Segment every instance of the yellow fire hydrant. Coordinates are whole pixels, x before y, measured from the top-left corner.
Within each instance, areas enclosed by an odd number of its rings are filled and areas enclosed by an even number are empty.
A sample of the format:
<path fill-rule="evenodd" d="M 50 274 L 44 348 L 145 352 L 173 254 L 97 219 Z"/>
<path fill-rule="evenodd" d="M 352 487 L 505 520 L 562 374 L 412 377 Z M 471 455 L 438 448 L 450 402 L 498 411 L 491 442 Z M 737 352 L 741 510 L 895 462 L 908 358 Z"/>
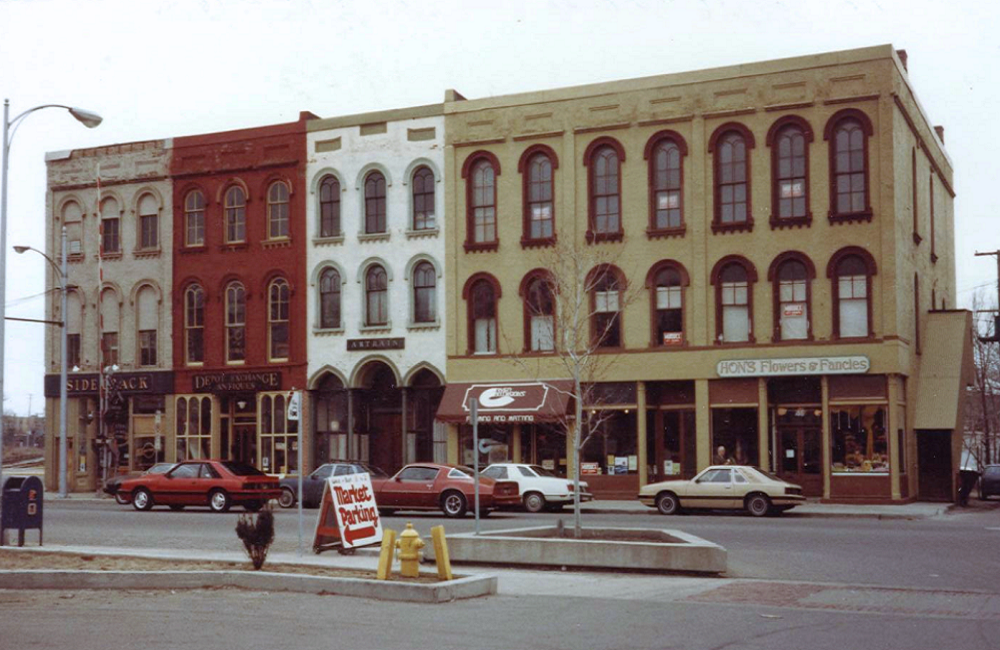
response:
<path fill-rule="evenodd" d="M 400 575 L 403 577 L 414 578 L 419 577 L 419 551 L 425 546 L 425 542 L 421 538 L 418 533 L 413 527 L 412 523 L 407 523 L 406 528 L 400 535 L 396 543 L 400 565 Z"/>

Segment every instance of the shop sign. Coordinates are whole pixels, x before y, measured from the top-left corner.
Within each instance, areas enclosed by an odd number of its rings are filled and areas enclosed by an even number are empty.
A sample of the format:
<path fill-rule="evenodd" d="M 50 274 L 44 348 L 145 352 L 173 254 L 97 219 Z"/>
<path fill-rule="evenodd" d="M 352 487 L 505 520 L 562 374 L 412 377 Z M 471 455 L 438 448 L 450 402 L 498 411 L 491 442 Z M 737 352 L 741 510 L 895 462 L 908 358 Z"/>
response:
<path fill-rule="evenodd" d="M 599 462 L 581 462 L 581 475 L 592 475 L 601 474 L 601 470 Z"/>
<path fill-rule="evenodd" d="M 722 360 L 717 363 L 717 372 L 720 377 L 751 377 L 774 376 L 851 374 L 859 374 L 869 372 L 871 362 L 867 356 L 844 356 L 842 357 L 819 357 L 799 358 Z"/>
<path fill-rule="evenodd" d="M 104 375 L 107 390 L 112 393 L 120 393 L 124 395 L 144 393 L 161 394 L 168 394 L 173 392 L 174 376 L 172 372 L 142 372 L 136 373 L 120 372 Z M 100 390 L 101 375 L 97 373 L 82 374 L 74 373 L 67 376 L 67 393 L 70 397 L 86 395 L 97 395 Z M 45 397 L 60 397 L 59 375 L 45 375 Z"/>
<path fill-rule="evenodd" d="M 370 477 L 368 474 L 356 474 L 328 478 L 327 488 L 330 492 L 343 545 L 347 548 L 380 542 L 382 538 L 382 529 Z"/>
<path fill-rule="evenodd" d="M 683 333 L 679 332 L 664 332 L 662 335 L 662 341 L 663 345 L 679 345 L 683 344 Z"/>
<path fill-rule="evenodd" d="M 372 350 L 393 350 L 404 349 L 405 343 L 405 338 L 400 337 L 398 338 L 382 338 L 360 339 L 347 339 L 347 351 Z"/>
<path fill-rule="evenodd" d="M 536 413 L 544 406 L 550 387 L 543 383 L 514 383 L 512 384 L 474 384 L 468 387 L 463 402 L 463 410 L 469 413 L 471 400 L 478 402 L 478 421 L 482 423 L 528 423 L 535 422 Z"/>
<path fill-rule="evenodd" d="M 193 375 L 192 382 L 193 392 L 213 392 L 217 393 L 236 392 L 251 392 L 281 390 L 281 373 L 276 371 L 238 371 L 234 372 L 202 373 Z"/>

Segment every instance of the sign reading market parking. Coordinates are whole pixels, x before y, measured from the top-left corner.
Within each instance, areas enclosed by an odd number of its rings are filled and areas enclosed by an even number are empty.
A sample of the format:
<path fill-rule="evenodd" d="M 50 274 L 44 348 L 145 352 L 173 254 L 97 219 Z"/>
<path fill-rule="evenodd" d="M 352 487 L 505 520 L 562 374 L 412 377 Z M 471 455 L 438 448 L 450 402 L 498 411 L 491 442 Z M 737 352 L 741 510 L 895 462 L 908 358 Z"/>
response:
<path fill-rule="evenodd" d="M 844 356 L 840 357 L 817 357 L 799 358 L 722 360 L 717 363 L 717 372 L 720 377 L 752 377 L 775 376 L 852 374 L 868 373 L 870 367 L 870 359 L 866 356 Z"/>
<path fill-rule="evenodd" d="M 318 529 L 330 521 L 329 515 L 332 510 L 342 545 L 346 548 L 381 543 L 382 537 L 382 529 L 370 477 L 367 473 L 330 477 L 327 481 L 320 511 Z"/>

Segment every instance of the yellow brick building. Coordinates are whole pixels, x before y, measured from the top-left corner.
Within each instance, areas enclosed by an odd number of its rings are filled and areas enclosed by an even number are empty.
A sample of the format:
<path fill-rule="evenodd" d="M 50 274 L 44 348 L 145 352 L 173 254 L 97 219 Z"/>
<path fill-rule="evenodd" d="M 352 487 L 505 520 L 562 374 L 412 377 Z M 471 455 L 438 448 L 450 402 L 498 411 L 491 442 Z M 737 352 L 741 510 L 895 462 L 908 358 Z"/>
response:
<path fill-rule="evenodd" d="M 570 471 L 572 455 L 555 420 L 571 406 L 558 389 L 568 378 L 559 348 L 561 318 L 544 288 L 567 258 L 600 267 L 586 278 L 592 331 L 603 366 L 587 417 L 601 417 L 600 432 L 585 447 L 580 468 L 598 496 L 634 497 L 641 484 L 694 474 L 721 452 L 723 460 L 761 465 L 803 485 L 807 493 L 832 500 L 951 499 L 959 456 L 963 389 L 971 361 L 969 312 L 955 310 L 953 174 L 942 136 L 922 110 L 908 79 L 904 54 L 886 46 L 482 99 L 467 99 L 449 90 L 445 105 L 446 245 L 447 388 L 437 418 L 449 423 L 449 459 L 469 463 L 472 451 L 467 408 L 471 396 L 487 406 L 508 403 L 481 431 L 483 461 L 504 458 L 534 462 L 559 472 Z"/>

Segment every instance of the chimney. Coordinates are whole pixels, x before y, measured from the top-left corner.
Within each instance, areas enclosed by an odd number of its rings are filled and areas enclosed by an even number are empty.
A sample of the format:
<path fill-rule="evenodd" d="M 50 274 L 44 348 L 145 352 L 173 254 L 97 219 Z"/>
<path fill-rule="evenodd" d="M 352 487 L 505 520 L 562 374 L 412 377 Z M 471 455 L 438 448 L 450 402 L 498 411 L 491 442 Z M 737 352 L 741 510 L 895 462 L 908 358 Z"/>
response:
<path fill-rule="evenodd" d="M 897 55 L 901 62 L 903 66 L 904 70 L 908 72 L 907 61 L 907 54 L 905 49 L 896 50 Z"/>
<path fill-rule="evenodd" d="M 938 125 L 933 127 L 942 144 L 944 144 L 945 140 L 944 133 L 945 130 L 943 126 Z"/>

